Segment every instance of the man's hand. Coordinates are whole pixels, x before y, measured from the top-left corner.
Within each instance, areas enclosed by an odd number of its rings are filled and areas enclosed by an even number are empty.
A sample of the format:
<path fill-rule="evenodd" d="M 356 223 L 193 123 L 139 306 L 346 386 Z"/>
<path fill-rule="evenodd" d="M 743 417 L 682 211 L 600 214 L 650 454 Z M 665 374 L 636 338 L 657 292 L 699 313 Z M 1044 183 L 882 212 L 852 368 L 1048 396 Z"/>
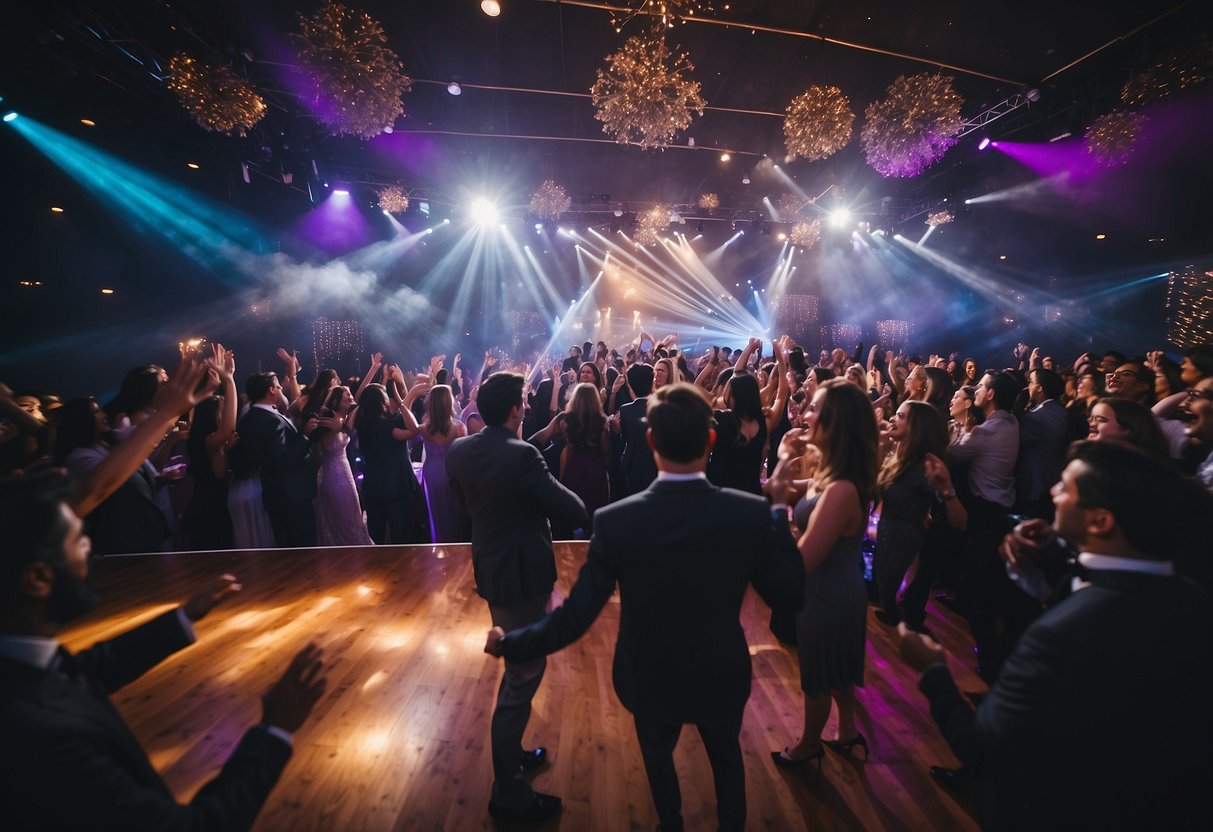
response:
<path fill-rule="evenodd" d="M 262 724 L 283 729 L 294 734 L 302 725 L 325 690 L 327 680 L 323 673 L 324 668 L 321 661 L 322 651 L 314 643 L 310 643 L 297 654 L 282 677 L 262 697 L 263 712 Z"/>
<path fill-rule="evenodd" d="M 186 616 L 193 622 L 199 621 L 218 605 L 242 589 L 241 585 L 233 575 L 225 574 L 208 583 L 198 592 L 185 601 L 182 608 Z"/>
<path fill-rule="evenodd" d="M 911 667 L 920 673 L 937 664 L 946 664 L 946 653 L 941 645 L 928 636 L 910 630 L 904 621 L 898 624 L 898 631 L 900 639 L 900 654 L 903 661 Z"/>
<path fill-rule="evenodd" d="M 505 636 L 505 632 L 501 627 L 495 626 L 488 631 L 486 643 L 484 650 L 487 654 L 497 657 L 501 657 L 500 646 L 500 641 Z"/>
<path fill-rule="evenodd" d="M 1020 560 L 1026 560 L 1029 565 L 1034 565 L 1034 556 L 1052 545 L 1055 536 L 1051 525 L 1043 519 L 1033 518 L 1020 523 L 1005 536 L 998 553 L 1009 566 L 1020 566 Z"/>

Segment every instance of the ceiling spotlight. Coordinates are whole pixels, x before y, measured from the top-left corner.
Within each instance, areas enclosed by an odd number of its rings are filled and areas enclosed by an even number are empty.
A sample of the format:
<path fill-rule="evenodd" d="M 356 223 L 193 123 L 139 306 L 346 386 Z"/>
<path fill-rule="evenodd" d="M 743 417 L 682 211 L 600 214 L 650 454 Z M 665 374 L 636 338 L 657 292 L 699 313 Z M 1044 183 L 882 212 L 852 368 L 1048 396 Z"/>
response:
<path fill-rule="evenodd" d="M 497 209 L 489 200 L 482 198 L 477 198 L 470 204 L 470 216 L 473 221 L 479 225 L 487 225 L 497 221 L 498 215 Z"/>
<path fill-rule="evenodd" d="M 332 194 L 336 196 L 349 196 L 350 192 L 348 186 L 340 185 L 333 188 Z"/>
<path fill-rule="evenodd" d="M 752 182 L 748 176 L 747 177 L 743 177 L 742 182 L 743 185 L 748 185 Z"/>
<path fill-rule="evenodd" d="M 460 83 L 456 80 L 452 80 L 447 86 L 446 88 L 449 94 L 453 96 L 460 96 L 462 91 Z"/>
<path fill-rule="evenodd" d="M 96 122 L 91 119 L 87 118 L 81 118 L 80 123 L 85 126 L 92 127 L 96 126 Z"/>
<path fill-rule="evenodd" d="M 830 217 L 830 222 L 834 227 L 838 228 L 845 227 L 851 218 L 850 210 L 844 207 L 835 210 Z"/>
<path fill-rule="evenodd" d="M 980 141 L 978 145 L 978 150 L 984 150 L 991 145 L 991 140 L 987 137 L 983 137 Z"/>
<path fill-rule="evenodd" d="M 18 118 L 18 113 L 14 111 L 10 111 L 3 116 L 3 122 L 7 123 L 13 121 Z"/>
<path fill-rule="evenodd" d="M 1098 233 L 1100 234 L 1095 235 L 1095 239 L 1098 240 L 1102 240 L 1106 239 L 1106 234 L 1102 233 Z"/>
<path fill-rule="evenodd" d="M 1025 98 L 1032 103 L 1039 101 L 1041 94 L 1039 89 L 1035 88 L 1030 88 L 1025 94 Z"/>
<path fill-rule="evenodd" d="M 200 165 L 194 162 L 187 162 L 186 164 L 187 168 L 194 170 L 200 169 Z"/>
<path fill-rule="evenodd" d="M 500 15 L 501 11 L 501 6 L 498 0 L 482 0 L 480 5 L 483 12 L 490 17 L 496 17 Z"/>
<path fill-rule="evenodd" d="M 64 208 L 57 206 L 52 206 L 50 210 L 54 213 L 64 213 Z"/>
<path fill-rule="evenodd" d="M 115 290 L 111 288 L 101 288 L 100 293 L 106 295 L 111 295 L 115 293 Z"/>
<path fill-rule="evenodd" d="M 727 152 L 725 152 L 720 155 L 720 162 L 727 162 L 731 160 L 731 155 Z"/>
<path fill-rule="evenodd" d="M 616 217 L 622 217 L 623 213 L 622 205 L 617 205 L 612 214 Z"/>
<path fill-rule="evenodd" d="M 782 232 L 780 232 L 777 236 L 777 240 L 781 241 L 785 241 L 787 238 L 787 234 Z"/>

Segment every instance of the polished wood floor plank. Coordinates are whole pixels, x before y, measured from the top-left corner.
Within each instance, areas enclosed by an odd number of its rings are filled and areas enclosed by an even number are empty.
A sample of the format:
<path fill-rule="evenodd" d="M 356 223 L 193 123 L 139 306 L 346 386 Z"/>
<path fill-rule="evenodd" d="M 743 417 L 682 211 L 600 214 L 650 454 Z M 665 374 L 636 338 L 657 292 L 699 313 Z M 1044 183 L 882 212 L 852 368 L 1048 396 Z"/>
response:
<path fill-rule="evenodd" d="M 207 580 L 226 571 L 238 575 L 244 590 L 197 625 L 198 643 L 170 658 L 113 698 L 177 797 L 186 801 L 217 772 L 246 728 L 260 716 L 259 697 L 283 671 L 291 656 L 310 640 L 323 646 L 329 666 L 329 689 L 295 739 L 295 756 L 258 820 L 259 830 L 487 830 L 496 828 L 485 812 L 491 785 L 489 725 L 502 665 L 481 652 L 490 616 L 475 588 L 467 545 L 182 554 L 109 558 L 92 565 L 103 605 L 63 636 L 70 649 L 79 649 L 172 608 Z M 750 591 L 741 615 L 753 658 L 754 685 L 740 735 L 747 773 L 748 827 L 753 830 L 976 829 L 969 805 L 935 786 L 927 771 L 930 764 L 955 762 L 935 728 L 911 672 L 897 659 L 895 632 L 870 618 L 865 687 L 857 692 L 857 719 L 872 748 L 870 760 L 827 751 L 819 777 L 807 769 L 787 771 L 775 767 L 768 752 L 798 741 L 804 716 L 795 651 L 778 643 L 768 629 L 769 609 Z M 536 699 L 526 743 L 547 745 L 553 762 L 534 775 L 535 788 L 562 796 L 565 810 L 547 829 L 612 831 L 655 828 L 657 822 L 631 717 L 614 694 L 611 671 L 620 608 L 615 597 L 582 640 L 552 657 Z M 715 828 L 714 787 L 702 742 L 693 726 L 686 726 L 675 757 L 688 829 Z M 947 610 L 931 607 L 928 624 L 949 650 L 962 689 L 981 690 L 965 625 Z M 567 594 L 585 558 L 585 543 L 557 544 L 558 590 Z M 837 729 L 832 715 L 826 737 Z"/>

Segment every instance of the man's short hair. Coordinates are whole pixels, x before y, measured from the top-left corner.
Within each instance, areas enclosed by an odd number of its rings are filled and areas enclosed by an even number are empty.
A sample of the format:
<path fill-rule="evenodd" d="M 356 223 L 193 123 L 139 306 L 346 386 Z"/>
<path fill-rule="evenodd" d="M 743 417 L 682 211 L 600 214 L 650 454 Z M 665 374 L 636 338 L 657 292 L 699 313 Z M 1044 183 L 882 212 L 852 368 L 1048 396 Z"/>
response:
<path fill-rule="evenodd" d="M 713 418 L 711 406 L 699 388 L 691 384 L 680 382 L 660 388 L 649 400 L 647 411 L 647 421 L 657 453 L 665 459 L 678 463 L 688 463 L 701 458 L 707 449 L 709 433 Z"/>
<path fill-rule="evenodd" d="M 1188 349 L 1184 354 L 1197 369 L 1202 377 L 1206 377 L 1213 376 L 1213 344 L 1206 343 L 1194 346 Z"/>
<path fill-rule="evenodd" d="M 278 383 L 276 373 L 267 371 L 257 373 L 249 377 L 246 383 L 245 391 L 250 403 L 255 403 L 266 397 L 274 385 Z"/>
<path fill-rule="evenodd" d="M 496 427 L 504 425 L 509 417 L 512 407 L 522 407 L 522 396 L 525 380 L 521 374 L 507 372 L 500 372 L 483 381 L 479 389 L 476 400 L 479 413 L 486 425 Z"/>
<path fill-rule="evenodd" d="M 61 506 L 69 494 L 70 480 L 56 469 L 46 469 L 22 476 L 0 479 L 0 526 L 4 531 L 4 544 L 0 549 L 0 604 L 7 604 L 11 598 L 21 574 L 29 565 L 39 561 L 60 567 L 64 561 L 64 544 L 68 530 Z"/>
<path fill-rule="evenodd" d="M 1065 383 L 1062 377 L 1057 373 L 1047 369 L 1039 368 L 1032 371 L 1036 382 L 1041 386 L 1045 399 L 1057 399 L 1063 394 L 1065 387 Z"/>
<path fill-rule="evenodd" d="M 1075 443 L 1069 451 L 1068 461 L 1081 461 L 1086 466 L 1075 480 L 1081 508 L 1103 508 L 1110 512 L 1132 548 L 1150 558 L 1158 560 L 1171 560 L 1184 543 L 1193 518 L 1189 516 L 1185 481 L 1172 466 L 1131 446 L 1114 442 L 1089 440 Z"/>
<path fill-rule="evenodd" d="M 651 394 L 654 375 L 654 368 L 650 365 L 642 363 L 634 363 L 626 369 L 627 382 L 638 399 Z"/>
<path fill-rule="evenodd" d="M 996 405 L 1000 409 L 1009 411 L 1013 409 L 1021 387 L 1010 374 L 1004 371 L 987 371 L 986 375 L 991 376 L 990 388 L 993 394 Z"/>

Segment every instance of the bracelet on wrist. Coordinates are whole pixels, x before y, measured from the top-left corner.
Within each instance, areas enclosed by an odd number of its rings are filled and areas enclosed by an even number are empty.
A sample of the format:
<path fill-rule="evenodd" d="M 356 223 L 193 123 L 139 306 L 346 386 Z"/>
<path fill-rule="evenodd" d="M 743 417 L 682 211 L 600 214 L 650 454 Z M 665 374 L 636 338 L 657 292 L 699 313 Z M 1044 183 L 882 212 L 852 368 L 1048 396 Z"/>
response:
<path fill-rule="evenodd" d="M 946 502 L 957 498 L 957 494 L 955 488 L 951 488 L 943 492 L 937 492 L 937 497 L 942 502 Z"/>

